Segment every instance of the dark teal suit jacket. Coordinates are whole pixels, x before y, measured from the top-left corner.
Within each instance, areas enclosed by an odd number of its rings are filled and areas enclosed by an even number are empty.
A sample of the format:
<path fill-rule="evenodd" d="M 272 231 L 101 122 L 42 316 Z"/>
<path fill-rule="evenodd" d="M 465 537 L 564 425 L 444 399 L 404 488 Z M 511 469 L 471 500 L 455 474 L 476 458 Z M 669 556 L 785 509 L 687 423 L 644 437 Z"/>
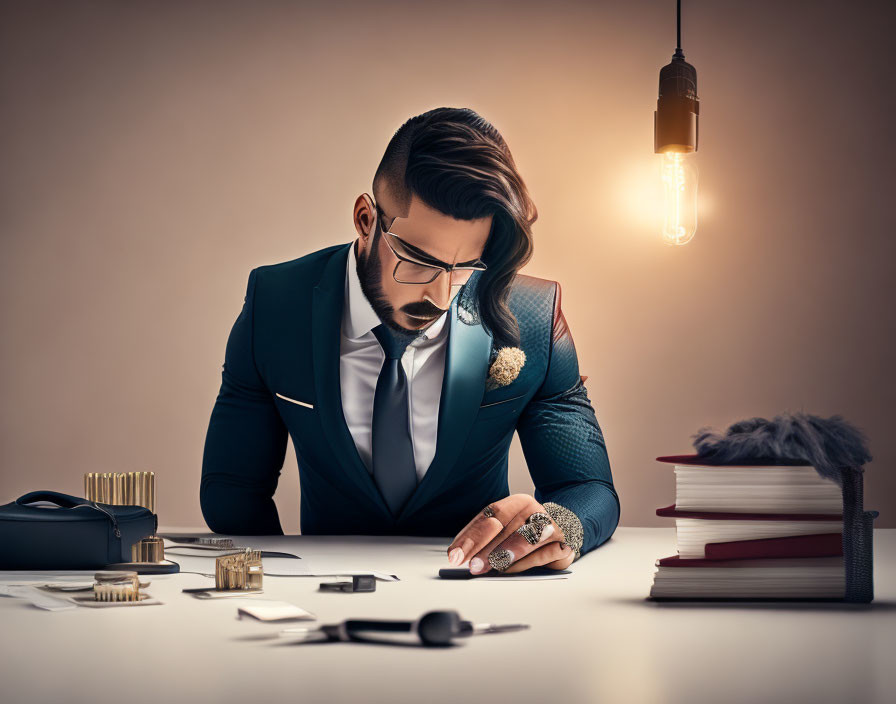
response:
<path fill-rule="evenodd" d="M 526 362 L 517 379 L 507 386 L 485 390 L 493 338 L 479 322 L 475 302 L 477 272 L 453 301 L 449 313 L 449 336 L 439 413 L 436 452 L 431 465 L 400 513 L 393 516 L 357 452 L 342 413 L 339 372 L 340 333 L 347 256 L 352 256 L 352 245 L 342 243 L 294 260 L 252 269 L 243 307 L 228 338 L 220 390 L 211 415 L 203 456 L 200 501 L 205 520 L 212 531 L 228 534 L 283 534 L 273 497 L 282 468 L 289 434 L 295 447 L 301 484 L 301 530 L 303 534 L 392 534 L 454 537 L 485 505 L 508 495 L 508 448 L 517 430 L 539 502 L 553 501 L 577 513 L 584 527 L 583 554 L 609 538 L 618 523 L 619 509 L 603 437 L 579 373 L 575 348 L 560 308 L 560 289 L 558 283 L 517 274 L 507 301 L 519 324 Z"/>

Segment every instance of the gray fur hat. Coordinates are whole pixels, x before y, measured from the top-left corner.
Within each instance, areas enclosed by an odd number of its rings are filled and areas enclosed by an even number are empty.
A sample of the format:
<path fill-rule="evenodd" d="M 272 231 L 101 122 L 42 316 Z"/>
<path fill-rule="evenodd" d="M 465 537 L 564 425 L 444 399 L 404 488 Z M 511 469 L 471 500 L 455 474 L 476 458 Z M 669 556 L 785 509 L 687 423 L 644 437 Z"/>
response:
<path fill-rule="evenodd" d="M 865 435 L 838 415 L 827 418 L 801 413 L 783 413 L 770 420 L 758 417 L 736 422 L 722 433 L 703 427 L 692 437 L 699 459 L 709 464 L 740 464 L 752 462 L 771 463 L 795 462 L 813 465 L 820 475 L 833 480 L 842 486 L 843 482 L 842 472 L 847 468 L 862 472 L 862 466 L 871 460 Z"/>

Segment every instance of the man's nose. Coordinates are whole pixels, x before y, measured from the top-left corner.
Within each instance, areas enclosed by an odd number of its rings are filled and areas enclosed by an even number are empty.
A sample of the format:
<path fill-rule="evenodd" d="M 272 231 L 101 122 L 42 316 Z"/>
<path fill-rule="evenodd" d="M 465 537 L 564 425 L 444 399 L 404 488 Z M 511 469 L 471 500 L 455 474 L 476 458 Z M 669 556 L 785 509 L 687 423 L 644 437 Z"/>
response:
<path fill-rule="evenodd" d="M 429 299 L 431 303 L 443 310 L 447 310 L 450 306 L 455 297 L 462 287 L 460 284 L 452 285 L 450 280 L 450 276 L 447 272 L 443 272 L 439 277 L 429 284 L 424 294 L 424 299 Z"/>
<path fill-rule="evenodd" d="M 450 275 L 443 270 L 435 280 L 426 285 L 424 292 L 424 298 L 428 298 L 432 303 L 444 311 L 450 306 L 451 302 L 459 287 L 452 287 L 450 284 Z"/>

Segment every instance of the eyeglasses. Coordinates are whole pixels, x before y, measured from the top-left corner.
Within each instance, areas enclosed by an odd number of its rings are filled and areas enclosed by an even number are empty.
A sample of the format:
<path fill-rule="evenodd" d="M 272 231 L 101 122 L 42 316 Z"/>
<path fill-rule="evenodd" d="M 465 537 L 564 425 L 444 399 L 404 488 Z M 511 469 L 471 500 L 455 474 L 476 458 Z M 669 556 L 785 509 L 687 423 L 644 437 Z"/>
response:
<path fill-rule="evenodd" d="M 406 284 L 429 284 L 444 272 L 450 276 L 450 286 L 459 286 L 468 282 L 474 271 L 484 271 L 488 268 L 480 258 L 467 262 L 451 265 L 435 260 L 427 254 L 406 242 L 389 230 L 383 229 L 384 239 L 392 252 L 398 260 L 393 271 L 393 278 L 396 282 Z M 376 208 L 381 222 L 386 218 L 383 212 L 377 204 Z M 422 255 L 433 261 L 432 263 L 425 263 L 419 260 Z M 391 227 L 401 218 L 396 217 L 393 221 Z"/>

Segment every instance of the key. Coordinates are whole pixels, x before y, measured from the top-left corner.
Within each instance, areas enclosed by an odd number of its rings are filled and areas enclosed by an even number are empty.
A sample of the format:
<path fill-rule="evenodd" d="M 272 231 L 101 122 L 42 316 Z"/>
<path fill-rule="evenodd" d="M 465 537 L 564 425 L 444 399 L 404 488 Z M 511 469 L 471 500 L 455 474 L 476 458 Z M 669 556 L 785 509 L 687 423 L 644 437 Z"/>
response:
<path fill-rule="evenodd" d="M 281 636 L 297 638 L 297 642 L 314 642 L 368 640 L 361 635 L 367 632 L 413 633 L 417 635 L 424 645 L 448 645 L 456 638 L 467 637 L 474 635 L 511 632 L 528 629 L 530 624 L 503 624 L 481 623 L 475 624 L 470 621 L 461 620 L 458 613 L 453 611 L 430 611 L 416 621 L 370 620 L 351 619 L 338 624 L 325 625 L 317 628 L 290 628 L 280 631 Z"/>

